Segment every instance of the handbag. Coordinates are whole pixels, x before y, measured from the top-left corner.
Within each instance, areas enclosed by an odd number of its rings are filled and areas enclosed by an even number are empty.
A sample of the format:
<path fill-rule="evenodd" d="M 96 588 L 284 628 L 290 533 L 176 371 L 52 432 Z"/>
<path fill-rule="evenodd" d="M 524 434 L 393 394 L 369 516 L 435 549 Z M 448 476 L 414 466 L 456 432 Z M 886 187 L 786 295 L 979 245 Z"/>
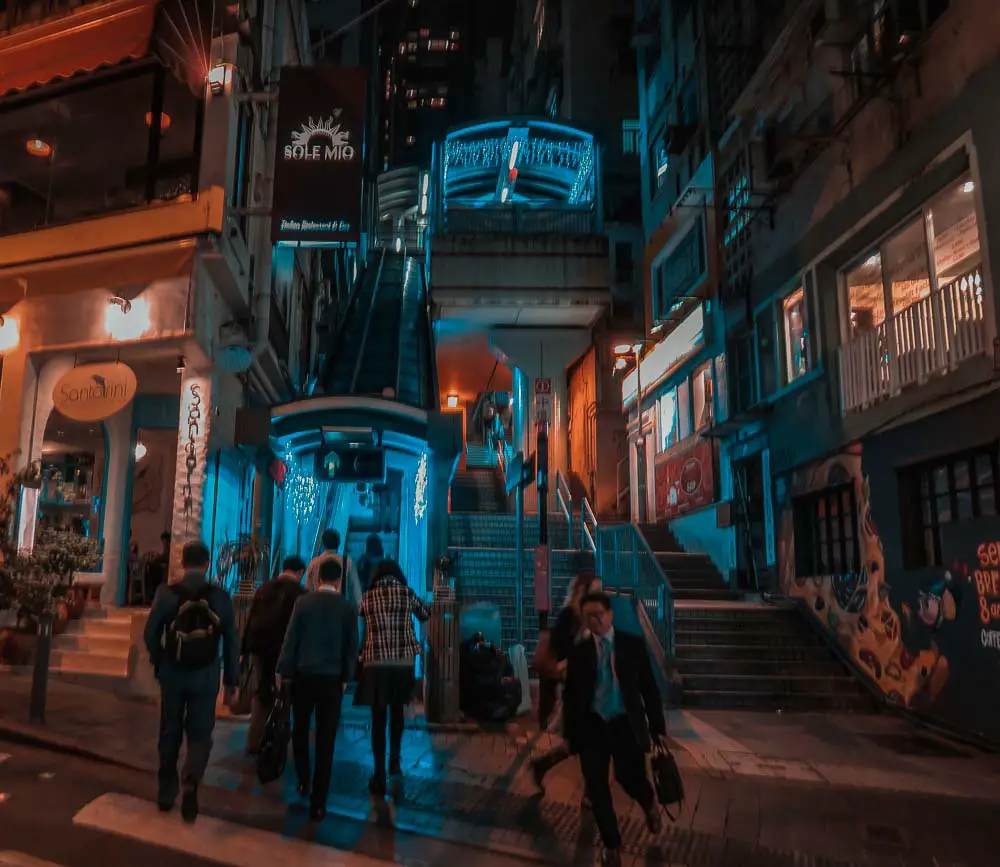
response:
<path fill-rule="evenodd" d="M 290 737 L 290 709 L 285 696 L 279 693 L 275 699 L 266 722 L 260 750 L 257 760 L 257 775 L 261 784 L 267 784 L 282 777 L 287 761 L 288 748 Z"/>
<path fill-rule="evenodd" d="M 651 768 L 654 788 L 657 800 L 670 820 L 675 822 L 683 809 L 684 795 L 684 785 L 674 756 L 661 741 L 655 746 L 651 761 Z M 669 808 L 673 805 L 677 805 L 676 813 L 672 814 Z"/>

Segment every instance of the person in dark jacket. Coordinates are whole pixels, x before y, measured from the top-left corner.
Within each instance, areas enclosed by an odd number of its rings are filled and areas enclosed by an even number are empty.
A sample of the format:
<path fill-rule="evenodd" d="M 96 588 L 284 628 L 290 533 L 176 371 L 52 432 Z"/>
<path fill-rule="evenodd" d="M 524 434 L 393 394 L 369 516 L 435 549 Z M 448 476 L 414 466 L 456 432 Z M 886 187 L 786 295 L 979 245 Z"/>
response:
<path fill-rule="evenodd" d="M 586 594 L 600 588 L 600 582 L 594 573 L 589 571 L 578 574 L 571 584 L 564 605 L 548 635 L 549 654 L 555 664 L 554 677 L 540 677 L 539 688 L 539 727 L 543 730 L 547 728 L 557 702 L 558 689 L 565 672 L 567 657 L 581 632 L 580 603 Z M 544 791 L 544 779 L 547 773 L 572 755 L 566 741 L 531 761 L 531 766 L 534 780 L 539 790 Z M 582 806 L 588 807 L 589 803 L 585 795 Z"/>
<path fill-rule="evenodd" d="M 207 584 L 206 577 L 210 562 L 209 549 L 199 541 L 184 545 L 182 554 L 183 578 L 176 584 L 160 586 L 154 598 L 144 632 L 144 639 L 161 691 L 159 739 L 158 806 L 164 812 L 171 810 L 181 789 L 182 815 L 186 822 L 194 822 L 198 814 L 197 788 L 205 773 L 211 749 L 220 679 L 219 642 L 222 649 L 222 677 L 228 702 L 232 702 L 239 680 L 239 637 L 231 598 L 223 588 Z M 192 667 L 186 663 L 178 635 L 181 611 L 198 611 L 208 618 L 210 635 L 190 637 L 191 643 L 204 641 L 211 657 L 206 665 Z M 187 751 L 182 774 L 178 780 L 177 764 L 184 733 L 187 737 Z"/>
<path fill-rule="evenodd" d="M 290 680 L 293 715 L 293 753 L 300 796 L 310 797 L 310 818 L 318 821 L 325 818 L 336 735 L 346 683 L 353 678 L 358 656 L 358 615 L 356 606 L 341 593 L 339 586 L 343 572 L 340 560 L 329 558 L 319 565 L 319 589 L 300 598 L 295 604 L 277 666 L 281 685 Z M 316 761 L 310 784 L 309 739 L 311 720 L 315 711 L 316 721 Z"/>
<path fill-rule="evenodd" d="M 372 533 L 367 536 L 365 543 L 365 550 L 359 559 L 356 568 L 359 587 L 362 594 L 369 589 L 375 570 L 384 557 L 384 550 L 382 542 L 378 534 Z"/>
<path fill-rule="evenodd" d="M 383 560 L 377 567 L 370 586 L 363 596 L 360 614 L 365 620 L 365 637 L 361 658 L 362 667 L 353 705 L 370 707 L 372 711 L 372 727 L 371 738 L 375 771 L 369 783 L 370 794 L 383 799 L 387 793 L 386 778 L 386 728 L 389 733 L 389 774 L 392 778 L 392 796 L 397 799 L 402 791 L 401 746 L 405 706 L 412 701 L 415 684 L 415 658 L 421 652 L 414 625 L 414 617 L 423 622 L 430 618 L 430 610 L 408 585 L 401 569 L 395 561 Z"/>
<path fill-rule="evenodd" d="M 251 719 L 247 734 L 246 753 L 253 756 L 259 752 L 267 718 L 274 703 L 275 694 L 274 690 L 277 662 L 296 601 L 305 592 L 301 584 L 306 567 L 302 558 L 293 555 L 284 560 L 281 573 L 273 580 L 266 582 L 256 591 L 244 632 L 241 653 L 244 663 L 253 666 L 257 680 L 257 687 L 251 701 Z"/>
<path fill-rule="evenodd" d="M 645 641 L 642 637 L 614 630 L 611 598 L 599 591 L 588 593 L 581 601 L 581 617 L 590 636 L 574 645 L 568 656 L 564 693 L 564 734 L 572 751 L 579 755 L 586 791 L 591 800 L 595 819 L 603 843 L 602 862 L 607 867 L 620 866 L 621 836 L 610 790 L 609 773 L 612 758 L 616 778 L 626 793 L 643 808 L 650 833 L 658 833 L 662 826 L 653 788 L 646 771 L 645 754 L 667 735 L 662 702 Z"/>

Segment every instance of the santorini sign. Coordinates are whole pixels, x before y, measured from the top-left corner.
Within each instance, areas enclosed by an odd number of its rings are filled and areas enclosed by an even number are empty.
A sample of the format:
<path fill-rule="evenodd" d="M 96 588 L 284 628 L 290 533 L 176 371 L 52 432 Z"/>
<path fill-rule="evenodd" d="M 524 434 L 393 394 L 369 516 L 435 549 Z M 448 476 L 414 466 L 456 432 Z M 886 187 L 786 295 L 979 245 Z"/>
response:
<path fill-rule="evenodd" d="M 137 378 L 133 370 L 123 363 L 101 363 L 78 366 L 64 373 L 55 384 L 53 391 L 54 408 L 67 418 L 78 421 L 91 422 L 101 421 L 119 412 L 130 404 L 137 391 Z"/>

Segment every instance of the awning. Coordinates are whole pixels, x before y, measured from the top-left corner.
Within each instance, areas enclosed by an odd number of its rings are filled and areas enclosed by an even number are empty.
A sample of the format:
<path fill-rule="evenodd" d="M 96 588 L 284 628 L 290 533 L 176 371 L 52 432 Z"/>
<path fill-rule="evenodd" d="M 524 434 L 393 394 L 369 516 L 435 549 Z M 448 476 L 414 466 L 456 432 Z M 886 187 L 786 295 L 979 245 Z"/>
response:
<path fill-rule="evenodd" d="M 208 67 L 211 43 L 212 7 L 206 0 L 115 0 L 108 4 L 86 5 L 68 15 L 0 38 L 0 97 L 35 87 L 154 55 L 198 93 L 202 91 Z"/>
<path fill-rule="evenodd" d="M 0 269 L 0 316 L 21 300 L 64 295 L 103 288 L 116 295 L 132 299 L 151 282 L 191 275 L 197 246 L 194 238 L 181 241 L 143 246 L 51 260 L 30 265 Z"/>

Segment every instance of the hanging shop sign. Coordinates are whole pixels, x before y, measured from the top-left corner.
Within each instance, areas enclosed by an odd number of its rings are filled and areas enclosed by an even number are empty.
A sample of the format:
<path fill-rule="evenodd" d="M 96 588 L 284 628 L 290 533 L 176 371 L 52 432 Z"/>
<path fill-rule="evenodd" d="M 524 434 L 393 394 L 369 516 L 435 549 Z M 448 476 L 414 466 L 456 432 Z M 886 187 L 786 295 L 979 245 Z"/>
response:
<path fill-rule="evenodd" d="M 698 442 L 690 448 L 678 454 L 671 455 L 655 465 L 655 495 L 657 520 L 670 520 L 712 504 L 715 500 L 715 454 L 714 441 L 705 439 Z"/>
<path fill-rule="evenodd" d="M 101 421 L 119 412 L 130 404 L 137 392 L 137 376 L 131 368 L 121 363 L 98 363 L 75 367 L 63 374 L 56 383 L 53 390 L 54 408 L 65 417 L 76 421 L 89 422 Z"/>
<path fill-rule="evenodd" d="M 385 450 L 379 447 L 363 446 L 358 447 L 347 444 L 325 447 L 315 453 L 315 474 L 322 481 L 384 483 L 386 475 Z"/>
<path fill-rule="evenodd" d="M 367 78 L 365 69 L 324 66 L 320 67 L 284 67 L 281 72 L 277 128 L 278 146 L 275 162 L 272 213 L 272 241 L 277 242 L 356 244 L 360 239 L 364 133 Z"/>

